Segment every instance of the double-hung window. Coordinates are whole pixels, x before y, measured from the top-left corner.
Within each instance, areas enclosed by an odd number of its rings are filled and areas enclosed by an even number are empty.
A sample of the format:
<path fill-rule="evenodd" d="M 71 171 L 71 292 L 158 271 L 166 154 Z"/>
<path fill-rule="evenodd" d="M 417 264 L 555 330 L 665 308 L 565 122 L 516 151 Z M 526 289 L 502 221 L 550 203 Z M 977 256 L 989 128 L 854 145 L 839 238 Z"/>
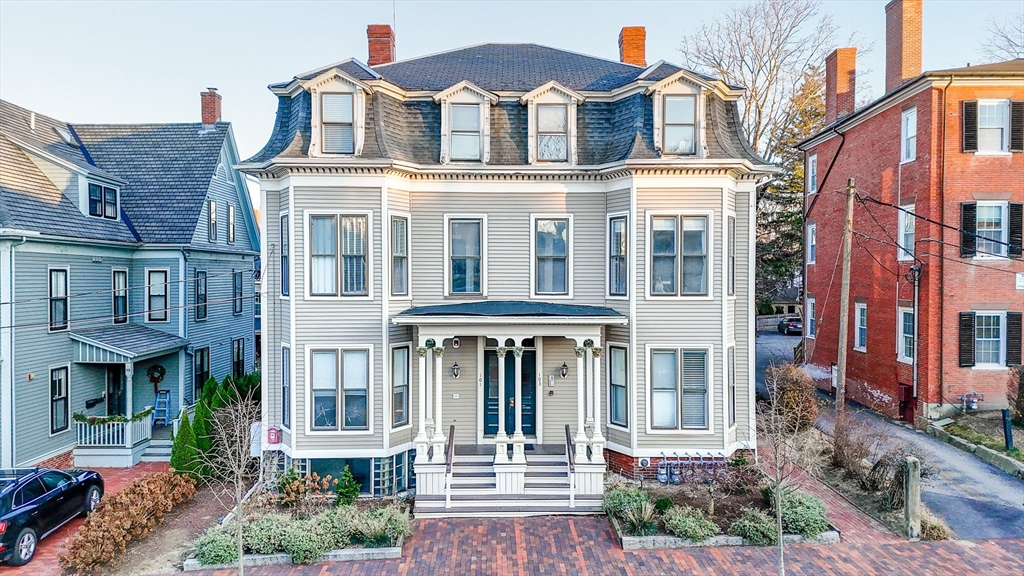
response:
<path fill-rule="evenodd" d="M 232 244 L 235 242 L 236 230 L 235 231 L 236 226 L 235 209 L 234 205 L 228 204 L 228 232 L 227 243 Z"/>
<path fill-rule="evenodd" d="M 536 294 L 556 295 L 569 293 L 569 222 L 569 218 L 536 218 L 535 223 L 535 290 Z"/>
<path fill-rule="evenodd" d="M 408 219 L 399 217 L 393 217 L 391 221 L 392 278 L 392 295 L 409 295 L 409 265 L 408 242 Z"/>
<path fill-rule="evenodd" d="M 737 389 L 736 385 L 737 381 L 736 363 L 735 346 L 729 346 L 727 355 L 728 368 L 728 390 L 729 396 L 728 423 L 730 427 L 735 426 L 737 419 Z"/>
<path fill-rule="evenodd" d="M 69 292 L 68 269 L 49 269 L 49 331 L 68 330 L 69 322 Z"/>
<path fill-rule="evenodd" d="M 196 271 L 195 282 L 195 320 L 203 320 L 207 318 L 208 312 L 207 271 Z"/>
<path fill-rule="evenodd" d="M 806 307 L 807 311 L 807 316 L 805 319 L 807 329 L 806 336 L 813 339 L 816 335 L 816 303 L 814 298 L 807 298 L 807 303 Z"/>
<path fill-rule="evenodd" d="M 609 367 L 608 371 L 609 387 L 609 422 L 616 425 L 626 427 L 628 423 L 627 409 L 628 404 L 627 385 L 627 351 L 624 347 L 609 346 Z"/>
<path fill-rule="evenodd" d="M 977 107 L 978 112 L 977 131 L 977 151 L 982 152 L 1008 152 L 1009 103 L 1006 99 L 999 101 L 979 101 Z"/>
<path fill-rule="evenodd" d="M 232 378 L 242 378 L 245 374 L 245 340 L 241 338 L 232 340 Z"/>
<path fill-rule="evenodd" d="M 808 194 L 816 193 L 817 189 L 817 154 L 812 154 L 807 157 L 807 186 Z"/>
<path fill-rule="evenodd" d="M 696 153 L 696 97 L 692 95 L 665 97 L 664 144 L 665 153 L 670 154 L 691 155 Z"/>
<path fill-rule="evenodd" d="M 67 430 L 69 426 L 69 372 L 67 366 L 50 369 L 50 433 L 55 434 Z"/>
<path fill-rule="evenodd" d="M 654 349 L 651 355 L 651 405 L 652 429 L 706 429 L 708 425 L 708 400 L 707 349 Z"/>
<path fill-rule="evenodd" d="M 193 402 L 197 401 L 201 398 L 203 389 L 207 381 L 210 377 L 210 347 L 195 348 L 194 355 L 194 370 L 193 393 Z"/>
<path fill-rule="evenodd" d="M 916 224 L 915 205 L 904 205 L 898 215 L 899 236 L 898 260 L 913 260 L 915 251 L 915 230 Z"/>
<path fill-rule="evenodd" d="M 909 363 L 913 363 L 915 343 L 914 316 L 913 309 L 900 307 L 897 315 L 898 327 L 897 355 L 900 362 Z"/>
<path fill-rule="evenodd" d="M 627 296 L 628 272 L 628 262 L 627 249 L 628 245 L 627 234 L 627 220 L 625 216 L 617 216 L 609 219 L 609 260 L 608 264 L 609 276 L 609 296 Z"/>
<path fill-rule="evenodd" d="M 903 112 L 901 116 L 901 162 L 909 162 L 915 160 L 916 156 L 917 134 L 917 112 L 916 108 L 912 108 Z"/>
<path fill-rule="evenodd" d="M 112 270 L 112 302 L 113 324 L 123 324 L 128 322 L 128 274 L 127 270 Z"/>
<path fill-rule="evenodd" d="M 708 293 L 707 272 L 707 218 L 702 216 L 654 216 L 652 220 L 651 243 L 652 260 L 651 285 L 650 290 L 653 295 L 702 295 Z M 681 251 L 678 236 L 678 229 L 682 230 Z M 681 275 L 681 282 L 676 281 L 677 274 Z"/>
<path fill-rule="evenodd" d="M 457 161 L 477 161 L 481 159 L 482 144 L 481 131 L 481 113 L 479 104 L 452 104 L 450 108 L 451 115 L 450 138 L 451 159 Z"/>
<path fill-rule="evenodd" d="M 280 216 L 280 234 L 281 256 L 281 281 L 280 288 L 281 296 L 289 296 L 290 292 L 289 246 L 289 216 L 287 214 Z"/>
<path fill-rule="evenodd" d="M 982 365 L 990 365 L 1003 366 L 1003 313 L 992 314 L 978 313 L 975 316 L 975 366 Z"/>
<path fill-rule="evenodd" d="M 398 427 L 409 423 L 409 401 L 410 359 L 410 346 L 392 348 L 392 411 L 393 415 L 392 426 Z"/>
<path fill-rule="evenodd" d="M 807 254 L 807 264 L 814 264 L 816 261 L 816 223 L 812 223 L 807 225 L 807 246 L 806 250 Z"/>
<path fill-rule="evenodd" d="M 233 305 L 233 314 L 237 315 L 243 313 L 244 293 L 244 279 L 243 272 L 239 271 L 235 271 L 232 276 L 233 280 L 233 295 L 232 299 Z"/>
<path fill-rule="evenodd" d="M 727 218 L 728 226 L 728 295 L 732 296 L 736 294 L 736 219 L 734 215 Z"/>
<path fill-rule="evenodd" d="M 339 294 L 339 272 L 338 259 L 339 247 L 341 255 L 340 278 L 341 295 L 367 295 L 367 216 L 363 215 L 321 216 L 317 215 L 310 218 L 311 256 L 310 272 L 311 276 L 310 286 L 311 296 L 335 296 Z M 340 220 L 340 235 L 337 227 Z"/>
<path fill-rule="evenodd" d="M 563 104 L 538 104 L 536 108 L 537 122 L 537 157 L 538 161 L 561 162 L 568 162 L 568 107 Z"/>
<path fill-rule="evenodd" d="M 312 350 L 312 405 L 312 430 L 364 429 L 368 428 L 367 394 L 368 382 L 368 350 L 338 350 Z M 343 415 L 339 422 L 338 414 L 339 409 Z"/>
<path fill-rule="evenodd" d="M 451 219 L 449 223 L 450 283 L 450 293 L 455 294 L 482 294 L 482 248 L 483 226 L 481 219 Z"/>
<path fill-rule="evenodd" d="M 208 226 L 209 242 L 215 242 L 218 240 L 218 207 L 216 201 L 210 200 L 208 203 Z"/>
<path fill-rule="evenodd" d="M 281 422 L 283 427 L 290 428 L 290 398 L 291 394 L 290 385 L 290 347 L 283 346 L 281 349 Z"/>
<path fill-rule="evenodd" d="M 866 352 L 867 338 L 867 303 L 855 303 L 855 339 L 853 349 L 859 351 Z"/>
<path fill-rule="evenodd" d="M 977 236 L 976 245 L 977 254 L 983 257 L 1005 257 L 1007 253 L 1007 235 L 1008 227 L 1006 223 L 1007 203 L 993 202 L 977 202 L 976 232 Z"/>
<path fill-rule="evenodd" d="M 354 154 L 353 103 L 353 95 L 340 93 L 326 93 L 321 95 L 321 119 L 322 143 L 323 153 Z"/>
<path fill-rule="evenodd" d="M 117 219 L 117 190 L 112 188 L 93 183 L 89 183 L 88 187 L 89 191 L 89 215 L 109 219 Z"/>

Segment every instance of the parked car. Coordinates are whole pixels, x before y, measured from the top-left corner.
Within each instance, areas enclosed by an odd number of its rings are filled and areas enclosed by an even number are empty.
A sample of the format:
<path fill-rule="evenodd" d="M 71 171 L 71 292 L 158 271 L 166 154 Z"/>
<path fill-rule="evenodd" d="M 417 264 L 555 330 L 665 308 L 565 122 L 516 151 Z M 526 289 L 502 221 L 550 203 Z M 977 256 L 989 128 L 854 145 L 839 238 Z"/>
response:
<path fill-rule="evenodd" d="M 789 317 L 787 318 L 783 318 L 779 323 L 777 327 L 779 333 L 786 335 L 794 334 L 797 335 L 801 335 L 803 327 L 802 324 L 802 319 L 799 317 Z"/>
<path fill-rule="evenodd" d="M 0 469 L 0 561 L 15 566 L 25 565 L 34 557 L 38 542 L 77 516 L 91 512 L 99 503 L 103 494 L 104 483 L 99 473 L 89 470 L 58 470 L 46 468 L 24 468 L 20 469 Z"/>

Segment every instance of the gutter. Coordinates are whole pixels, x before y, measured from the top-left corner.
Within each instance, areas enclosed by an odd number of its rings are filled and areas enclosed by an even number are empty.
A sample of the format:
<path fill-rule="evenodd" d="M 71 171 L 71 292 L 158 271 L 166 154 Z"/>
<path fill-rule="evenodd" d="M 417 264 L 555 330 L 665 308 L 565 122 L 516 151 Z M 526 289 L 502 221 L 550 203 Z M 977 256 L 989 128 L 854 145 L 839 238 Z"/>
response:
<path fill-rule="evenodd" d="M 810 217 L 812 211 L 823 189 L 828 177 L 834 166 L 835 162 L 839 156 L 845 143 L 845 133 L 838 131 L 837 126 L 839 125 L 834 125 L 830 130 L 841 138 L 840 144 L 832 158 L 820 184 L 816 185 L 815 196 L 811 201 L 804 215 L 804 220 Z"/>

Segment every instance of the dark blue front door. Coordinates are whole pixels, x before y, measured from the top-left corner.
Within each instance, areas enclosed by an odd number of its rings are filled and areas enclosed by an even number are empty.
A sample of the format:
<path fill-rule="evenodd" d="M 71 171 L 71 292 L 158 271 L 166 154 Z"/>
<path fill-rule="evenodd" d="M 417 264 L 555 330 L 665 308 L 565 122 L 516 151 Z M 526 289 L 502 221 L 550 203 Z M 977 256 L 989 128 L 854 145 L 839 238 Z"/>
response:
<path fill-rule="evenodd" d="M 524 350 L 522 357 L 522 371 L 521 386 L 523 433 L 525 435 L 536 435 L 535 397 L 536 355 L 535 350 Z M 485 435 L 496 435 L 498 428 L 499 393 L 498 360 L 495 350 L 485 350 L 485 386 L 484 401 Z M 511 350 L 505 355 L 505 430 L 508 435 L 515 433 L 515 358 Z"/>

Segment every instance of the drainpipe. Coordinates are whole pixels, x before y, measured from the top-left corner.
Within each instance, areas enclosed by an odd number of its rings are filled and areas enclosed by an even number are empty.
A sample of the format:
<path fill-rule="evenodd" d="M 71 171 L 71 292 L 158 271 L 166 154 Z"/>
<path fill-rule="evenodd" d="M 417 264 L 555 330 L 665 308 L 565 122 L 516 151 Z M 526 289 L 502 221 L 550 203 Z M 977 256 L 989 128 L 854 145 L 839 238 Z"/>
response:
<path fill-rule="evenodd" d="M 944 298 L 945 258 L 941 257 L 939 261 L 939 320 L 938 324 L 939 330 L 939 359 L 938 382 L 939 393 L 938 406 L 942 407 L 944 402 Z M 951 75 L 949 81 L 942 91 L 941 126 L 942 131 L 940 160 L 940 189 L 939 193 L 940 213 L 940 221 L 945 226 L 945 177 L 946 143 L 945 143 L 947 119 L 946 107 L 947 103 L 947 93 L 956 76 Z M 945 243 L 940 244 L 940 254 L 945 255 Z M 946 231 L 940 230 L 941 237 L 944 241 Z M 915 312 L 915 324 L 918 319 Z"/>
<path fill-rule="evenodd" d="M 914 313 L 914 336 L 913 359 L 913 396 L 916 400 L 918 394 L 919 362 L 918 356 L 919 342 L 919 286 L 922 273 L 921 267 L 917 265 L 912 265 L 908 274 L 908 278 L 913 282 L 914 290 L 914 296 L 913 307 Z"/>
<path fill-rule="evenodd" d="M 9 347 L 10 354 L 6 356 L 0 355 L 0 381 L 3 385 L 0 389 L 2 416 L 0 422 L 5 423 L 2 427 L 2 440 L 0 444 L 2 451 L 0 455 L 0 468 L 13 468 L 15 458 L 15 441 L 16 427 L 14 423 L 14 364 L 15 284 L 14 280 L 15 272 L 14 254 L 16 248 L 24 245 L 27 241 L 27 236 L 22 236 L 20 242 L 11 245 L 9 253 L 8 303 L 8 325 L 6 329 L 5 348 Z"/>

